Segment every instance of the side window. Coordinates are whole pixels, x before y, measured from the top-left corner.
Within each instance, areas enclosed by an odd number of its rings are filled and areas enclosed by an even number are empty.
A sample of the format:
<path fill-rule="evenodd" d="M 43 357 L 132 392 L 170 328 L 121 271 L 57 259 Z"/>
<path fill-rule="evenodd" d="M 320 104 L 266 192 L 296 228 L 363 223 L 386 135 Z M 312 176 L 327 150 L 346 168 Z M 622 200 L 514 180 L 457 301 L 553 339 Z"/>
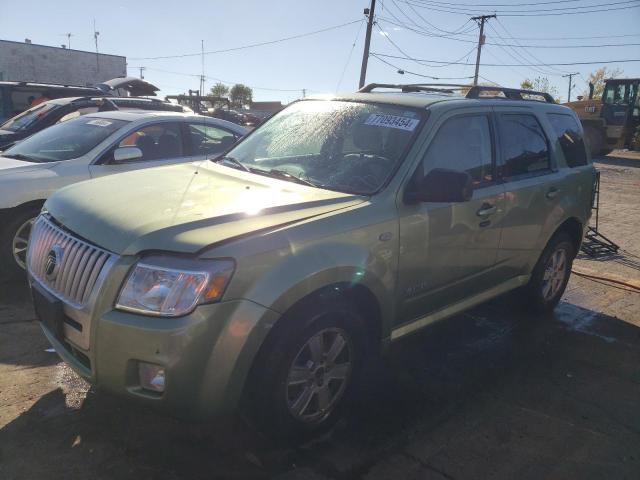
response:
<path fill-rule="evenodd" d="M 563 114 L 547 114 L 549 120 L 553 128 L 560 146 L 562 150 L 567 163 L 569 167 L 575 167 L 587 164 L 587 159 L 584 141 L 577 122 L 572 116 Z"/>
<path fill-rule="evenodd" d="M 217 154 L 223 152 L 233 145 L 238 137 L 231 132 L 215 126 L 205 124 L 189 123 L 188 128 L 189 136 L 194 156 L 205 156 Z"/>
<path fill-rule="evenodd" d="M 440 128 L 431 143 L 423 160 L 423 170 L 425 175 L 434 168 L 442 168 L 465 171 L 471 175 L 474 187 L 493 181 L 492 147 L 491 132 L 488 116 L 482 115 L 469 115 L 452 118 L 446 121 Z"/>
<path fill-rule="evenodd" d="M 157 160 L 174 158 L 184 156 L 183 144 L 182 139 L 180 124 L 176 123 L 157 123 L 159 124 L 148 125 L 130 134 L 119 143 L 117 147 L 132 146 L 136 146 L 142 151 L 143 157 L 139 161 Z"/>
<path fill-rule="evenodd" d="M 504 161 L 503 177 L 513 177 L 540 173 L 550 169 L 550 158 L 546 136 L 535 116 L 527 114 L 504 114 L 499 116 L 501 149 Z"/>

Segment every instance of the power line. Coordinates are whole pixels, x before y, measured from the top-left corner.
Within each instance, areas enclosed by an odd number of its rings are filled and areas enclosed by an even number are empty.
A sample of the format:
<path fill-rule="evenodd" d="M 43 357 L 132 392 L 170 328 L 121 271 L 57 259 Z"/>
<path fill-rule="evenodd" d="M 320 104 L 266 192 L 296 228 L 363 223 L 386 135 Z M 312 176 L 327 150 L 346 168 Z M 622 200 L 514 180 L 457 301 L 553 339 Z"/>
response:
<path fill-rule="evenodd" d="M 634 5 L 630 5 L 612 8 L 604 8 L 578 11 L 574 9 L 564 12 L 549 12 L 548 10 L 532 11 L 534 10 L 514 11 L 496 11 L 500 16 L 507 17 L 519 17 L 542 16 L 551 16 L 576 15 L 603 12 L 608 12 L 636 8 L 640 7 L 640 3 Z M 419 5 L 405 1 L 404 3 L 440 12 L 467 16 L 474 15 L 480 12 L 480 10 L 450 10 L 454 7 L 448 7 L 451 9 L 438 8 L 435 6 L 427 4 L 423 4 Z M 630 0 L 627 2 L 616 2 L 619 3 L 632 3 L 634 0 Z M 602 4 L 603 6 L 612 4 Z M 585 9 L 590 7 L 581 7 Z M 519 12 L 517 13 L 510 13 L 512 12 Z"/>
<path fill-rule="evenodd" d="M 131 60 L 153 60 L 190 57 L 203 55 L 207 55 L 230 52 L 279 43 L 291 40 L 310 36 L 341 28 L 360 22 L 362 20 L 358 19 L 353 21 L 329 27 L 322 29 L 300 34 L 273 40 L 224 49 L 205 52 L 172 55 L 149 57 L 132 57 Z"/>
<path fill-rule="evenodd" d="M 142 68 L 146 71 L 155 71 L 155 72 L 171 74 L 189 77 L 196 77 L 200 78 L 202 74 L 193 74 L 181 72 L 167 70 L 149 67 L 143 67 L 127 66 L 127 68 L 136 69 Z M 264 87 L 259 87 L 250 85 L 246 85 L 251 88 L 257 90 L 273 91 L 282 92 L 298 92 L 302 89 L 283 89 Z M 206 79 L 213 80 L 222 83 L 232 85 L 237 84 L 243 82 L 236 82 L 225 80 L 218 78 L 209 76 L 205 76 Z"/>
<path fill-rule="evenodd" d="M 336 87 L 336 93 L 340 89 L 345 73 L 350 62 L 357 42 L 363 27 L 366 22 L 362 19 L 359 27 L 348 56 L 343 69 Z"/>
<path fill-rule="evenodd" d="M 509 13 L 549 12 L 579 9 L 585 9 L 605 7 L 613 5 L 625 5 L 634 3 L 638 0 L 624 0 L 616 2 L 571 6 L 556 8 L 536 8 L 529 10 L 522 9 L 512 10 L 497 10 L 498 12 Z M 413 0 L 413 2 L 419 2 L 421 8 L 429 8 L 430 6 L 434 6 L 456 10 L 464 10 L 464 6 L 485 9 L 488 5 L 482 6 L 478 4 L 450 4 L 444 5 L 445 2 L 441 2 L 433 0 Z M 411 6 L 412 2 L 409 0 L 398 0 Z M 509 7 L 518 6 L 516 5 L 504 4 L 501 6 Z M 523 5 L 524 6 L 536 6 L 541 4 Z"/>
<path fill-rule="evenodd" d="M 458 5 L 464 6 L 481 7 L 498 7 L 505 6 L 509 7 L 524 6 L 533 6 L 551 4 L 576 3 L 584 0 L 557 0 L 541 2 L 528 3 L 486 4 L 477 4 L 459 3 L 445 2 L 434 0 L 428 0 L 424 2 L 424 3 L 459 6 Z M 418 2 L 423 3 L 424 0 L 412 0 Z"/>
<path fill-rule="evenodd" d="M 586 62 L 549 63 L 545 64 L 487 64 L 483 63 L 483 66 L 502 67 L 540 66 L 560 66 L 583 65 L 605 64 L 620 63 L 629 63 L 640 62 L 640 59 L 622 59 L 620 60 L 606 60 Z M 372 55 L 376 55 L 387 58 L 391 58 L 413 60 L 428 63 L 445 64 L 443 63 L 459 65 L 476 65 L 473 63 L 448 62 L 424 59 L 414 59 L 405 57 L 379 53 L 375 52 L 371 52 Z"/>
<path fill-rule="evenodd" d="M 375 58 L 379 61 L 395 69 L 399 74 L 405 74 L 405 73 L 433 80 L 451 80 L 472 79 L 472 76 L 458 77 L 438 77 L 426 75 L 410 71 L 399 67 L 379 57 L 375 54 L 371 52 L 371 56 Z"/>

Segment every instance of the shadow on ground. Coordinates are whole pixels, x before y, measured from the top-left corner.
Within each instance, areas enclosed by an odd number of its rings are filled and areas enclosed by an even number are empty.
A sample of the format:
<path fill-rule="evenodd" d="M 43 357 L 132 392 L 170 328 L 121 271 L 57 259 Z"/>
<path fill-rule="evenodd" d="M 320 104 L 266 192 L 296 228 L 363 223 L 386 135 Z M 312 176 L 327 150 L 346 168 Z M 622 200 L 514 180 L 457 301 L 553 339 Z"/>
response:
<path fill-rule="evenodd" d="M 90 390 L 80 408 L 70 408 L 62 390 L 53 390 L 0 431 L 0 477 L 9 479 L 116 478 L 191 479 L 208 478 L 268 478 L 288 472 L 283 478 L 532 478 L 633 478 L 640 469 L 640 414 L 636 405 L 640 394 L 640 329 L 622 321 L 564 302 L 548 319 L 522 313 L 513 297 L 503 297 L 394 345 L 387 360 L 371 363 L 356 409 L 329 436 L 296 448 L 276 447 L 234 418 L 209 425 L 186 424 Z"/>

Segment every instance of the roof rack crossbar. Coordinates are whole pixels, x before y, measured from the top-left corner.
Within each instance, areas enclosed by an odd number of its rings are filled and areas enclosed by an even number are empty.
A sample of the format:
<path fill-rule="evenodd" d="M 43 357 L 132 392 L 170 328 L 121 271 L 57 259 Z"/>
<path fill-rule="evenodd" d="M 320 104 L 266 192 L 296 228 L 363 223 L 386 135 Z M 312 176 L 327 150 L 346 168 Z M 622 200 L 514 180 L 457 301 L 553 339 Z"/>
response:
<path fill-rule="evenodd" d="M 553 97 L 549 93 L 523 89 L 517 89 L 494 86 L 472 86 L 466 95 L 466 98 L 473 99 L 481 99 L 481 92 L 499 92 L 503 93 L 506 99 L 515 100 L 530 100 L 537 101 L 534 99 L 528 98 L 522 95 L 531 96 L 538 96 L 543 98 L 546 103 L 556 103 Z"/>

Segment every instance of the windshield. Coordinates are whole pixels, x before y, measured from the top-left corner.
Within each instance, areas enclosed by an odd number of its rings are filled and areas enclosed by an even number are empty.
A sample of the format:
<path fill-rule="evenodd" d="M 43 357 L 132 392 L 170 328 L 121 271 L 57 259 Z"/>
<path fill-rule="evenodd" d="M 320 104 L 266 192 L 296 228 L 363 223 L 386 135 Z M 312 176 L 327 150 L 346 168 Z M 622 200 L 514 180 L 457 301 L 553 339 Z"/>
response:
<path fill-rule="evenodd" d="M 79 157 L 87 153 L 110 135 L 128 122 L 121 120 L 107 119 L 92 117 L 82 117 L 52 126 L 35 134 L 3 152 L 2 156 L 36 162 L 51 162 L 71 159 Z"/>
<path fill-rule="evenodd" d="M 46 115 L 53 110 L 59 107 L 59 105 L 48 103 L 50 104 L 40 104 L 8 120 L 0 126 L 0 129 L 7 130 L 15 132 L 24 128 L 26 128 Z"/>
<path fill-rule="evenodd" d="M 418 110 L 377 104 L 367 104 L 354 102 L 309 100 L 295 103 L 273 117 L 255 132 L 228 153 L 229 157 L 257 173 L 277 173 L 279 178 L 293 177 L 319 187 L 359 194 L 371 194 L 380 189 L 395 170 L 417 131 L 422 119 Z"/>

